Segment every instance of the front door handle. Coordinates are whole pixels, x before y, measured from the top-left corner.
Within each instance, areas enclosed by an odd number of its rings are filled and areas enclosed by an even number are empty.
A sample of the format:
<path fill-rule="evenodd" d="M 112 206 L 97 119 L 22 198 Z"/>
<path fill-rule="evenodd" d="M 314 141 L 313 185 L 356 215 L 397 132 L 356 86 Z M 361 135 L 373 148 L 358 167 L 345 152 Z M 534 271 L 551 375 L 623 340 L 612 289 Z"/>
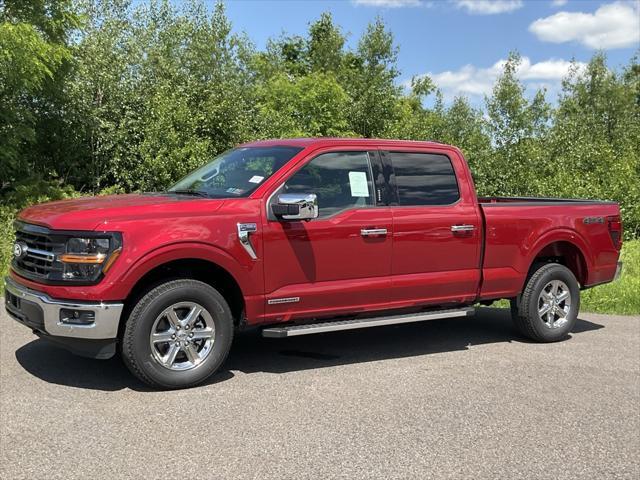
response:
<path fill-rule="evenodd" d="M 371 229 L 361 229 L 360 234 L 361 232 L 361 236 L 366 237 L 370 236 L 387 235 L 388 232 L 386 228 L 375 228 Z"/>

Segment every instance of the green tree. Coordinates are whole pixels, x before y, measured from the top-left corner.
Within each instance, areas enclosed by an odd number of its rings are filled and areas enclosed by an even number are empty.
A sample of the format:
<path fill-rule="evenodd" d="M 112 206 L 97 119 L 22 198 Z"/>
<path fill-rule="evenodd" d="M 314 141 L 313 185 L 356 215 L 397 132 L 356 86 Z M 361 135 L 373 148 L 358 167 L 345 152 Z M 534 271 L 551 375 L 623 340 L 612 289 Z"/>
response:
<path fill-rule="evenodd" d="M 428 76 L 414 77 L 411 81 L 411 89 L 408 94 L 399 96 L 393 105 L 394 111 L 381 136 L 392 138 L 416 140 L 440 140 L 444 119 L 444 107 L 441 94 Z M 427 98 L 434 92 L 436 96 L 436 108 L 430 109 L 424 107 Z"/>
<path fill-rule="evenodd" d="M 55 157 L 59 155 L 63 121 L 64 86 L 70 66 L 72 53 L 68 44 L 69 35 L 78 25 L 78 18 L 72 8 L 70 1 L 48 0 L 6 0 L 0 4 L 0 113 L 0 188 L 21 177 L 36 174 L 47 175 L 55 172 Z M 47 148 L 42 148 L 45 142 Z"/>
<path fill-rule="evenodd" d="M 133 11 L 129 1 L 111 0 L 89 5 L 90 25 L 78 49 L 81 66 L 73 84 L 84 120 L 84 136 L 90 159 L 84 171 L 75 171 L 87 180 L 93 180 L 92 189 L 96 190 L 116 184 L 127 190 L 137 189 L 150 190 L 163 188 L 222 151 L 253 136 L 255 111 L 251 75 L 247 66 L 251 48 L 243 38 L 233 35 L 222 4 L 217 4 L 211 13 L 203 2 L 193 1 L 178 9 L 166 1 L 139 6 Z"/>
<path fill-rule="evenodd" d="M 32 184 L 52 192 L 62 184 L 93 192 L 161 189 L 218 153 L 241 142 L 256 138 L 296 136 L 358 136 L 433 140 L 458 145 L 467 157 L 482 195 L 536 195 L 610 198 L 621 202 L 627 232 L 640 233 L 640 70 L 636 57 L 619 73 L 608 69 L 604 55 L 596 54 L 585 71 L 576 66 L 566 80 L 556 109 L 550 107 L 542 90 L 530 98 L 518 76 L 522 59 L 516 52 L 510 55 L 483 109 L 473 108 L 464 96 L 447 103 L 429 76 L 415 78 L 408 89 L 398 84 L 397 49 L 392 35 L 380 18 L 371 23 L 352 49 L 346 44 L 346 36 L 328 12 L 310 24 L 306 34 L 269 39 L 265 49 L 257 50 L 244 35 L 234 34 L 221 2 L 212 7 L 202 0 L 134 2 L 125 0 L 0 0 L 0 196 L 13 200 L 16 189 Z M 54 184 L 30 181 L 31 176 L 53 178 Z"/>
<path fill-rule="evenodd" d="M 527 99 L 524 87 L 517 74 L 522 61 L 518 53 L 511 53 L 506 62 L 502 73 L 494 86 L 492 96 L 486 99 L 488 130 L 495 148 L 494 154 L 488 159 L 484 170 L 492 175 L 486 178 L 488 190 L 491 194 L 512 195 L 535 195 L 539 188 L 537 180 L 544 181 L 548 172 L 543 168 L 546 163 L 543 145 L 548 126 L 551 110 L 545 99 L 545 93 L 542 89 L 537 92 L 532 100 Z"/>
<path fill-rule="evenodd" d="M 487 131 L 487 126 L 481 110 L 473 108 L 465 97 L 456 97 L 450 107 L 446 109 L 442 130 L 442 135 L 438 138 L 442 142 L 458 146 L 463 152 L 473 173 L 476 186 L 479 195 L 490 195 L 496 193 L 491 184 L 494 175 L 492 168 L 492 161 L 493 151 L 491 143 L 491 138 Z"/>
<path fill-rule="evenodd" d="M 401 88 L 394 83 L 400 73 L 396 67 L 398 48 L 394 45 L 392 33 L 386 29 L 382 20 L 378 18 L 375 22 L 369 25 L 365 33 L 358 43 L 357 51 L 346 55 L 344 61 L 344 71 L 341 82 L 351 99 L 348 115 L 351 130 L 364 137 L 373 137 L 380 136 L 395 119 L 396 103 L 401 94 Z"/>
<path fill-rule="evenodd" d="M 323 13 L 319 19 L 310 26 L 309 31 L 309 38 L 307 48 L 307 53 L 309 65 L 311 71 L 329 72 L 337 72 L 341 70 L 344 51 L 345 38 L 338 27 L 333 23 L 333 19 L 329 13 Z"/>
<path fill-rule="evenodd" d="M 640 232 L 640 102 L 640 70 L 635 57 L 622 72 L 617 73 L 607 68 L 605 55 L 601 53 L 595 55 L 583 71 L 576 64 L 570 74 L 563 82 L 563 89 L 555 115 L 549 143 L 551 162 L 555 175 L 550 178 L 550 190 L 559 195 L 591 198 L 610 199 L 620 201 L 627 235 L 636 237 Z"/>
<path fill-rule="evenodd" d="M 285 137 L 314 136 L 352 136 L 353 132 L 349 131 L 346 113 L 348 109 L 349 100 L 348 96 L 332 74 L 316 72 L 297 79 L 291 79 L 283 75 L 275 76 L 263 85 L 260 91 L 260 110 L 262 125 L 261 136 L 278 138 Z"/>

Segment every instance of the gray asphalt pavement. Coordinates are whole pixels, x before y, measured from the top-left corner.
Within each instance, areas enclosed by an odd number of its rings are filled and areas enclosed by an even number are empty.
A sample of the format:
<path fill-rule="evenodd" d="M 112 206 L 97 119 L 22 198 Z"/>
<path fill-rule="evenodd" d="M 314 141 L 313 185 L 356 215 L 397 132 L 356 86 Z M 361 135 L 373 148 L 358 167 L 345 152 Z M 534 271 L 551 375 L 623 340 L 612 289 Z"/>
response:
<path fill-rule="evenodd" d="M 237 338 L 224 370 L 204 386 L 177 392 L 152 392 L 132 378 L 119 359 L 100 361 L 78 358 L 38 339 L 26 328 L 0 313 L 0 475 L 1 479 L 178 478 L 266 479 L 393 478 L 401 479 L 456 478 L 640 479 L 640 318 L 582 314 L 569 341 L 544 345 L 527 342 L 515 333 L 505 310 L 483 309 L 474 318 L 441 320 L 407 325 L 275 340 L 246 335 Z"/>

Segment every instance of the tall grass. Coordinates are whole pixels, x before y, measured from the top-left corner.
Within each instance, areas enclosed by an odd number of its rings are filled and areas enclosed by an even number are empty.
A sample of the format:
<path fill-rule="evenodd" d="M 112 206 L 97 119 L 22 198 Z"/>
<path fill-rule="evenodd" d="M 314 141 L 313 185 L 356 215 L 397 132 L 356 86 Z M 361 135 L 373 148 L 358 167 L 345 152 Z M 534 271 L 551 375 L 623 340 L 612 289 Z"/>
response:
<path fill-rule="evenodd" d="M 601 313 L 610 313 L 636 315 L 640 315 L 640 240 L 632 240 L 624 243 L 621 255 L 621 259 L 624 263 L 622 274 L 619 280 L 587 290 L 582 292 L 581 305 L 581 311 Z"/>

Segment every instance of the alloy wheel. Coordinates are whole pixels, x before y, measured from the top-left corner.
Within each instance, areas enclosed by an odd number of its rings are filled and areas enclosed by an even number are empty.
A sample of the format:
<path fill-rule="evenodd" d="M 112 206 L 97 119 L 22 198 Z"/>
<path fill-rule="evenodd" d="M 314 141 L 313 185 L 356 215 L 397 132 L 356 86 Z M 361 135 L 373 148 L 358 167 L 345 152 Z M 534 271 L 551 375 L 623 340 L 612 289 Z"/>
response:
<path fill-rule="evenodd" d="M 212 316 L 204 307 L 194 302 L 179 302 L 168 307 L 156 318 L 151 329 L 150 338 L 150 344 L 152 353 L 157 362 L 165 368 L 176 371 L 190 370 L 199 366 L 212 353 L 215 334 L 215 326 Z"/>
<path fill-rule="evenodd" d="M 563 281 L 557 280 L 551 280 L 542 290 L 538 299 L 538 315 L 546 327 L 553 329 L 560 328 L 568 322 L 568 317 L 571 310 L 571 294 L 569 288 Z"/>

